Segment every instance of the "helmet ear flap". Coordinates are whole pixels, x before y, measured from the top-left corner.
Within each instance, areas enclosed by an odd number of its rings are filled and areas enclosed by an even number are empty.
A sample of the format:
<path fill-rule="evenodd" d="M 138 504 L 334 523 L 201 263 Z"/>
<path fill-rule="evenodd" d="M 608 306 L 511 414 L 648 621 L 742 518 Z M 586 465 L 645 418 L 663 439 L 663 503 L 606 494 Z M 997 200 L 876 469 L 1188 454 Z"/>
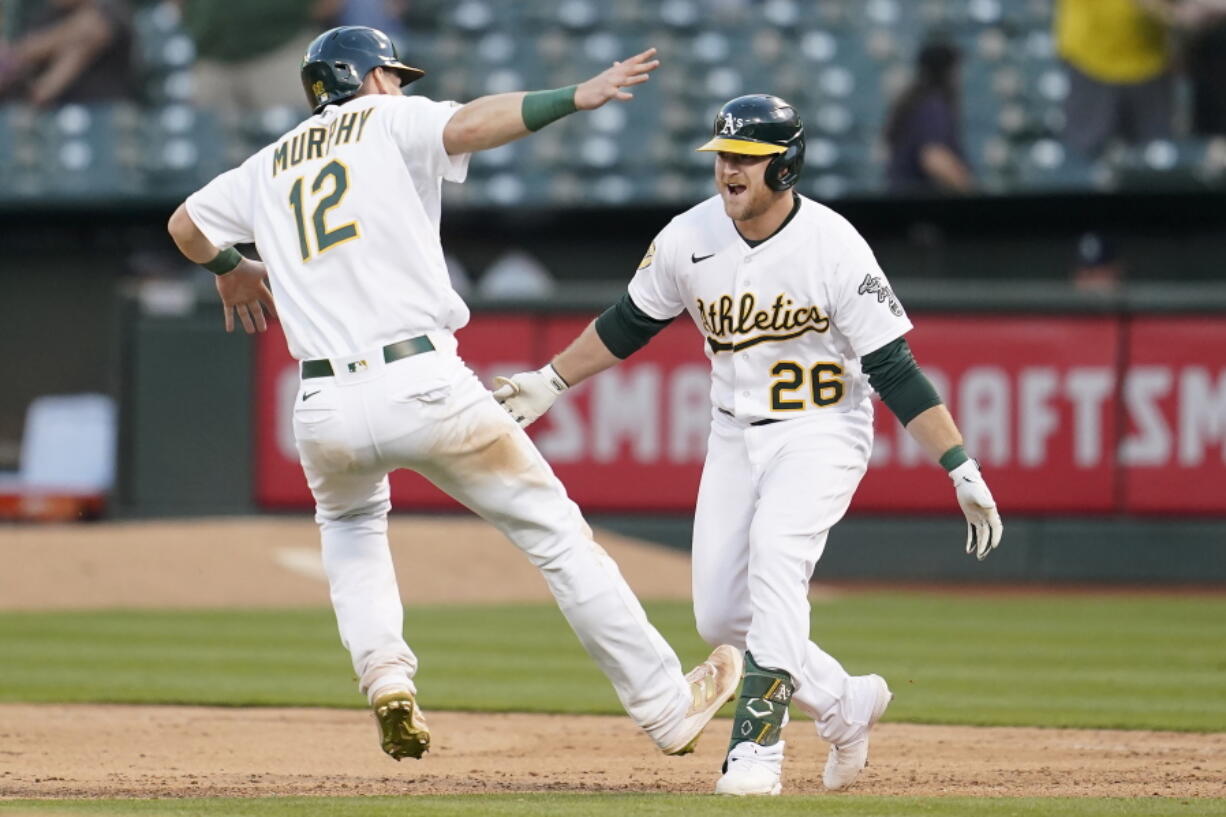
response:
<path fill-rule="evenodd" d="M 795 185 L 799 178 L 804 158 L 804 143 L 802 134 L 800 139 L 792 142 L 783 153 L 775 155 L 771 160 L 764 175 L 767 186 L 772 190 L 779 192 L 786 191 Z"/>

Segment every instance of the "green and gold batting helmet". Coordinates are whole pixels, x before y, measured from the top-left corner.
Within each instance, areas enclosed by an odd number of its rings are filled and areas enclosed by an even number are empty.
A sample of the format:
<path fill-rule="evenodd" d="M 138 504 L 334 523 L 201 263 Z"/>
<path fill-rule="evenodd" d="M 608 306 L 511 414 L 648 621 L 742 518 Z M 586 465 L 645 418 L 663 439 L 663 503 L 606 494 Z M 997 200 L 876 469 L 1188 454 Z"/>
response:
<path fill-rule="evenodd" d="M 378 29 L 360 26 L 345 26 L 332 29 L 320 35 L 309 45 L 301 64 L 300 73 L 304 89 L 314 114 L 326 106 L 352 98 L 359 90 L 367 74 L 375 67 L 384 67 L 395 71 L 400 77 L 402 87 L 424 76 L 425 71 L 401 63 L 391 39 Z"/>
<path fill-rule="evenodd" d="M 713 138 L 696 150 L 773 157 L 765 172 L 765 181 L 772 190 L 781 191 L 791 188 L 798 180 L 804 162 L 805 140 L 803 124 L 797 112 L 790 104 L 775 96 L 755 93 L 733 99 L 723 105 L 715 118 Z"/>

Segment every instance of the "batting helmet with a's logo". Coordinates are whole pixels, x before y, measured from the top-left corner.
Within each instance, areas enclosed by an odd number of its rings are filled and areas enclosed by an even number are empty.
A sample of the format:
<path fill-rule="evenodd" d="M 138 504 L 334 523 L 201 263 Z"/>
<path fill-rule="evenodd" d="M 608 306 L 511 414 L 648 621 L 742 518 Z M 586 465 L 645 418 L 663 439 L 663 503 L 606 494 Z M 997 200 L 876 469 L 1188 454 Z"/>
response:
<path fill-rule="evenodd" d="M 788 103 L 778 97 L 764 94 L 755 94 L 738 97 L 724 104 L 715 118 L 712 139 L 696 150 L 772 157 L 765 174 L 766 183 L 772 189 L 778 191 L 787 190 L 796 184 L 803 166 L 805 143 L 803 124 L 796 110 Z"/>

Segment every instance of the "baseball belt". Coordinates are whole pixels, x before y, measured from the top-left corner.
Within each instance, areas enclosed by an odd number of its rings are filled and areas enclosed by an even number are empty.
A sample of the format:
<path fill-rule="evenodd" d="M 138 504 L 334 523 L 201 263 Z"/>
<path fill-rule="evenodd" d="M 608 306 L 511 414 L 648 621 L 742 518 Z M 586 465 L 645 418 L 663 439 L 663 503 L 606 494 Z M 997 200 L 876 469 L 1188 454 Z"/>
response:
<path fill-rule="evenodd" d="M 770 418 L 766 418 L 749 423 L 750 426 L 760 426 L 767 425 L 783 421 L 780 419 Z M 734 413 L 718 406 L 718 411 L 730 417 L 735 417 Z"/>
<path fill-rule="evenodd" d="M 382 349 L 384 363 L 389 363 L 425 352 L 434 351 L 435 347 L 429 337 L 423 335 L 386 345 Z M 301 367 L 301 375 L 302 379 L 325 377 L 333 377 L 334 371 L 330 360 L 325 359 L 302 360 Z"/>

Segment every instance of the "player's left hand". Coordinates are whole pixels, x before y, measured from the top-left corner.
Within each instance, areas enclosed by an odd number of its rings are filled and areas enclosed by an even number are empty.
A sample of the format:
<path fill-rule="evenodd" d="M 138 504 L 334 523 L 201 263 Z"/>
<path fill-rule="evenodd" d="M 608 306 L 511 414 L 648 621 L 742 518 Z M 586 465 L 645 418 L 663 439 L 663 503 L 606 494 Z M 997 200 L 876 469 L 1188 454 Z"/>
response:
<path fill-rule="evenodd" d="M 228 333 L 234 331 L 236 314 L 246 333 L 251 334 L 267 331 L 266 311 L 275 319 L 276 313 L 272 295 L 265 282 L 267 272 L 262 262 L 244 258 L 231 272 L 216 277 L 216 287 L 223 304 L 225 328 Z"/>
<path fill-rule="evenodd" d="M 633 98 L 633 94 L 621 89 L 646 82 L 651 71 L 659 66 L 659 60 L 653 58 L 656 53 L 656 48 L 651 48 L 623 61 L 616 62 L 608 69 L 577 86 L 574 97 L 575 106 L 581 110 L 589 110 L 601 107 L 610 100 L 615 99 L 625 101 Z"/>
<path fill-rule="evenodd" d="M 978 560 L 983 560 L 1000 542 L 1003 530 L 1002 522 L 992 495 L 975 461 L 969 460 L 949 473 L 955 487 L 958 501 L 968 521 L 968 532 L 966 544 L 966 554 L 975 554 Z"/>

